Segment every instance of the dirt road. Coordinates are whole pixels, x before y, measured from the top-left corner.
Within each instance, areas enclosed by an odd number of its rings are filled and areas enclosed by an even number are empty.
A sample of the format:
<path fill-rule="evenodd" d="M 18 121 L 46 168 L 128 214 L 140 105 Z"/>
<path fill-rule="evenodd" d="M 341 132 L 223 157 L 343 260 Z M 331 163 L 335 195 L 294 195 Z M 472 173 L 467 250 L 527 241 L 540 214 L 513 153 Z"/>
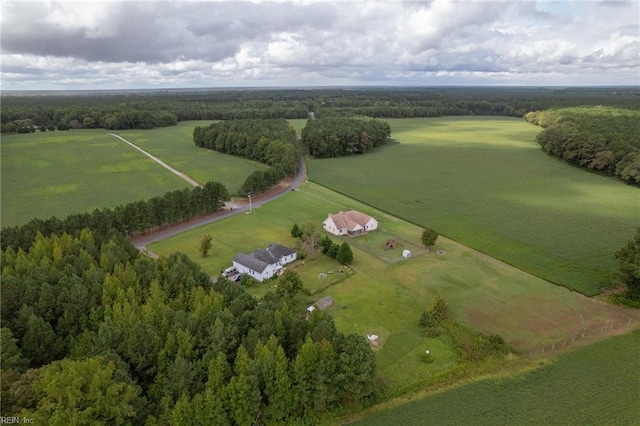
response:
<path fill-rule="evenodd" d="M 113 133 L 109 134 L 121 140 L 150 158 L 159 164 L 163 167 L 175 174 L 186 181 L 190 184 L 195 187 L 202 187 L 202 185 L 194 180 L 184 173 L 177 170 L 165 163 L 161 160 L 138 146 L 122 137 Z"/>

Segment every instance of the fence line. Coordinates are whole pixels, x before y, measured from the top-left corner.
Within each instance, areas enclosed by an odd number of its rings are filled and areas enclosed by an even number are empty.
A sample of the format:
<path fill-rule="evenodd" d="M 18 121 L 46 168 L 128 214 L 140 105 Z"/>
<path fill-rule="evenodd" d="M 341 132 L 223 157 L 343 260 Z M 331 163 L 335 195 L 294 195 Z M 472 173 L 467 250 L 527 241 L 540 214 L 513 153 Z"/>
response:
<path fill-rule="evenodd" d="M 591 327 L 587 329 L 584 329 L 561 340 L 526 351 L 530 357 L 540 356 L 550 352 L 557 352 L 570 347 L 587 339 L 615 330 L 620 330 L 628 327 L 630 331 L 633 327 L 633 324 L 637 324 L 637 319 L 629 317 L 627 321 L 617 321 L 613 323 Z"/>

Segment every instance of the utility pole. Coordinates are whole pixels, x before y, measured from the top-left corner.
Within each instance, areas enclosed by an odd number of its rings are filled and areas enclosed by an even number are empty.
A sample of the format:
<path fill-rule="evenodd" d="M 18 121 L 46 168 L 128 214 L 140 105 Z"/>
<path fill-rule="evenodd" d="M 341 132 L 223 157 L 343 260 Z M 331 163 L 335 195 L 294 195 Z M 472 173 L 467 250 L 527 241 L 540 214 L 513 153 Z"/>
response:
<path fill-rule="evenodd" d="M 250 208 L 249 214 L 250 213 L 252 212 L 251 195 L 250 192 L 248 195 Z"/>

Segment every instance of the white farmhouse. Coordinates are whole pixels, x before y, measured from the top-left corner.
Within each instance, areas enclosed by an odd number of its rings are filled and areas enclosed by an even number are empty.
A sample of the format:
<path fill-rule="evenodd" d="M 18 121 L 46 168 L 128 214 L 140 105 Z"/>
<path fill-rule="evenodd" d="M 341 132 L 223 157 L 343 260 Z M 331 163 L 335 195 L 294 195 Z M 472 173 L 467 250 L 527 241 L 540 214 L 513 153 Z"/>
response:
<path fill-rule="evenodd" d="M 251 255 L 239 252 L 233 257 L 233 265 L 239 273 L 248 275 L 260 282 L 272 277 L 287 264 L 296 260 L 297 256 L 296 251 L 276 243 L 272 243 L 265 249 L 255 249 Z"/>
<path fill-rule="evenodd" d="M 323 228 L 328 232 L 334 235 L 339 236 L 346 235 L 352 237 L 362 235 L 370 231 L 376 230 L 378 227 L 378 221 L 372 217 L 360 212 L 353 210 L 349 211 L 343 213 L 342 211 L 337 214 L 329 214 L 323 223 Z"/>

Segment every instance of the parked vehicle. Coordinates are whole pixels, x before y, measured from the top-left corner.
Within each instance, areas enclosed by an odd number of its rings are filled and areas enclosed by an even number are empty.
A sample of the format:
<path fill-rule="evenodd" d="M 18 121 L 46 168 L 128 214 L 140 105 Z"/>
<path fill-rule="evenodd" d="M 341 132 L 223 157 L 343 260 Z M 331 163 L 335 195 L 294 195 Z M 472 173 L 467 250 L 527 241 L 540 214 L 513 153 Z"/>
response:
<path fill-rule="evenodd" d="M 237 269 L 233 266 L 226 269 L 222 272 L 222 276 L 227 278 L 237 273 Z"/>

